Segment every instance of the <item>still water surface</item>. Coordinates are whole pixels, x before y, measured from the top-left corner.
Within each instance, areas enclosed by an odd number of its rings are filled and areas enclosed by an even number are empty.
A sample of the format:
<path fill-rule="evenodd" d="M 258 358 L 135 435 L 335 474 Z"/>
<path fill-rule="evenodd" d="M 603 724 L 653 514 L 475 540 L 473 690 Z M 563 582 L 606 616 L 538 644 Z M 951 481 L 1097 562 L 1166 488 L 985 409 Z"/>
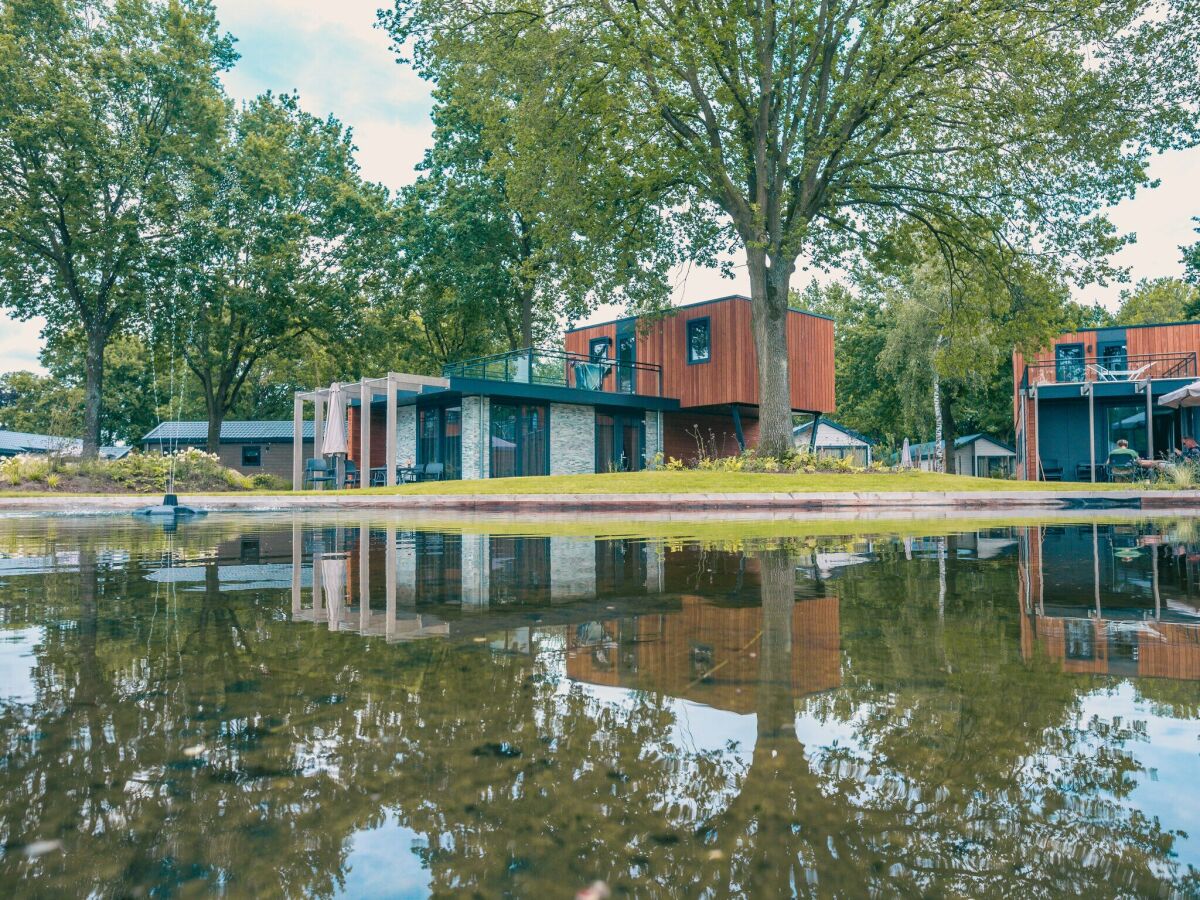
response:
<path fill-rule="evenodd" d="M 600 525 L 556 523 L 552 537 L 504 524 L 419 528 L 400 520 L 213 516 L 170 533 L 126 519 L 0 519 L 0 896 L 563 896 L 600 879 L 618 896 L 1196 896 L 1200 886 L 1200 528 L 1195 520 L 1054 522 L 948 533 L 931 524 L 871 535 L 863 524 L 649 525 L 618 537 Z"/>

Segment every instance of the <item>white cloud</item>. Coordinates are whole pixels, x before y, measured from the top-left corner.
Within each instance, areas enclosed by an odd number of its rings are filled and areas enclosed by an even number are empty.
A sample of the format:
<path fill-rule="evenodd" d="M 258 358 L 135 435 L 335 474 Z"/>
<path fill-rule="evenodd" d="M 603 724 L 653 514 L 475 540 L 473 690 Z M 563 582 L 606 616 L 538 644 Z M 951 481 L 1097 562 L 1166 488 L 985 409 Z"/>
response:
<path fill-rule="evenodd" d="M 16 321 L 0 310 L 0 373 L 18 370 L 29 370 L 43 375 L 46 371 L 39 361 L 38 356 L 42 346 L 41 331 L 45 324 L 45 320 L 39 318 L 28 321 Z"/>

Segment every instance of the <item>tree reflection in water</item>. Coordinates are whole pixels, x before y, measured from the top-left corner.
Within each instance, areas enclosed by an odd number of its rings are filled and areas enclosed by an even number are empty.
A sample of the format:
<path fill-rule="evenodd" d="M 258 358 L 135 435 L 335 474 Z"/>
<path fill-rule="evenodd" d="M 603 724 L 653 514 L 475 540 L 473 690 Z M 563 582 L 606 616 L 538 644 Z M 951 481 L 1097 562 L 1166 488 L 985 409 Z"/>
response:
<path fill-rule="evenodd" d="M 441 569 L 406 567 L 414 536 L 387 529 L 297 529 L 306 566 L 314 550 L 346 559 L 345 594 L 315 626 L 310 575 L 292 579 L 292 522 L 209 524 L 171 536 L 131 529 L 26 522 L 0 546 L 8 556 L 52 560 L 23 574 L 0 574 L 5 627 L 42 629 L 31 663 L 35 702 L 3 702 L 4 765 L 0 770 L 1 885 L 7 893 L 127 895 L 201 890 L 243 895 L 334 895 L 346 889 L 354 836 L 392 821 L 422 837 L 394 853 L 419 855 L 434 894 L 561 896 L 599 877 L 617 891 L 656 895 L 1145 895 L 1198 890 L 1190 860 L 1177 859 L 1174 827 L 1127 802 L 1145 773 L 1138 757 L 1146 738 L 1135 707 L 1118 720 L 1083 716 L 1083 699 L 1113 683 L 1110 675 L 1073 671 L 1039 640 L 1055 604 L 1029 605 L 1031 552 L 984 554 L 971 536 L 947 538 L 945 554 L 895 537 L 682 541 L 440 538 Z M 734 724 L 755 716 L 744 743 L 707 743 L 682 720 L 698 703 Z M 1196 681 L 1154 682 L 1159 712 L 1195 716 Z M 431 638 L 407 641 L 371 624 L 383 616 L 441 622 Z M 1157 773 L 1190 791 L 1189 773 Z M 1012 542 L 1029 548 L 1029 530 L 1011 530 Z"/>

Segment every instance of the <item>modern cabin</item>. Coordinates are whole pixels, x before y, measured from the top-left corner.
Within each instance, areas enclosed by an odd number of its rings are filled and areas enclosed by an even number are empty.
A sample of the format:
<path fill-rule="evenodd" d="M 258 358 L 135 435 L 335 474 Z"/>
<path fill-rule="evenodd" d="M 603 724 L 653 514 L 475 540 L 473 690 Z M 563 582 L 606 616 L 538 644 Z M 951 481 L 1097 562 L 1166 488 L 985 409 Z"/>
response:
<path fill-rule="evenodd" d="M 80 456 L 82 451 L 82 439 L 6 430 L 0 430 L 0 457 L 25 456 Z M 99 447 L 99 458 L 106 460 L 120 459 L 129 454 L 131 447 L 118 445 Z"/>
<path fill-rule="evenodd" d="M 663 414 L 662 452 L 668 457 L 689 460 L 698 456 L 700 442 L 717 455 L 731 455 L 758 443 L 758 394 L 757 358 L 751 330 L 750 298 L 734 295 L 678 307 L 662 317 L 630 317 L 567 331 L 566 351 L 613 364 L 620 389 L 630 388 L 628 365 L 648 364 L 661 371 L 662 395 L 678 399 L 679 409 Z M 834 322 L 827 317 L 790 308 L 786 323 L 790 386 L 790 405 L 794 412 L 816 414 L 834 411 Z"/>
<path fill-rule="evenodd" d="M 748 298 L 728 297 L 684 307 L 652 319 L 627 318 L 567 332 L 564 351 L 532 348 L 447 364 L 440 377 L 397 374 L 336 386 L 346 400 L 348 437 L 346 453 L 364 484 L 393 484 L 410 477 L 457 479 L 635 471 L 646 468 L 658 454 L 687 460 L 698 456 L 698 435 L 717 455 L 733 454 L 758 442 L 758 387 Z M 792 409 L 810 413 L 832 412 L 834 400 L 832 319 L 790 310 L 787 323 Z M 320 454 L 332 388 L 297 393 L 293 428 L 301 428 L 307 403 L 313 403 L 314 453 Z M 306 465 L 298 449 L 293 458 L 294 481 L 300 484 Z"/>
<path fill-rule="evenodd" d="M 293 423 L 285 420 L 260 420 L 256 421 L 225 421 L 221 427 L 217 455 L 222 465 L 246 476 L 265 474 L 287 480 L 291 478 L 294 437 Z M 188 449 L 207 450 L 207 421 L 164 421 L 146 434 L 141 441 L 143 451 L 150 453 L 171 453 Z M 305 423 L 302 452 L 311 455 L 313 444 L 313 423 Z"/>
<path fill-rule="evenodd" d="M 875 442 L 865 435 L 829 419 L 816 419 L 793 428 L 793 444 L 798 451 L 811 450 L 820 456 L 837 459 L 851 459 L 855 465 L 862 467 L 870 466 L 873 460 L 873 449 Z M 814 440 L 813 433 L 814 421 L 817 428 Z"/>
<path fill-rule="evenodd" d="M 1108 454 L 1122 438 L 1144 459 L 1162 459 L 1181 446 L 1182 437 L 1198 435 L 1195 409 L 1176 410 L 1160 406 L 1159 398 L 1196 380 L 1200 345 L 1200 323 L 1174 323 L 1086 329 L 1059 336 L 1048 349 L 1029 359 L 1014 353 L 1014 414 L 1018 478 L 1029 480 L 1105 481 Z"/>
<path fill-rule="evenodd" d="M 958 437 L 954 442 L 953 469 L 954 474 L 982 477 L 1009 478 L 1014 472 L 1016 456 L 1015 448 L 989 434 L 977 433 Z M 916 467 L 924 471 L 938 471 L 938 446 L 934 441 L 912 445 L 910 451 Z"/>

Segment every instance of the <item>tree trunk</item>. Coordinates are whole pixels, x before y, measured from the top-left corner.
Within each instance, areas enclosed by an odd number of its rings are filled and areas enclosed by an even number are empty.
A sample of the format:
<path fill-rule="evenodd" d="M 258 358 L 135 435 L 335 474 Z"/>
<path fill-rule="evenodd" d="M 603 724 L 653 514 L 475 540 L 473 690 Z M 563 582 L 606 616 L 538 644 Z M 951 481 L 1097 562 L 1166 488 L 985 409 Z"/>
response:
<path fill-rule="evenodd" d="M 941 418 L 943 437 L 946 446 L 947 462 L 945 472 L 952 474 L 972 474 L 957 472 L 957 465 L 955 460 L 954 445 L 956 438 L 956 424 L 954 418 L 953 407 L 955 398 L 952 391 L 944 389 L 941 392 Z"/>
<path fill-rule="evenodd" d="M 751 325 L 757 360 L 759 392 L 759 453 L 764 456 L 781 457 L 792 449 L 792 419 L 786 331 L 790 270 L 769 264 L 766 253 L 756 248 L 747 248 L 747 256 L 751 287 Z"/>
<path fill-rule="evenodd" d="M 524 292 L 521 297 L 520 320 L 520 327 L 521 349 L 533 347 L 534 342 L 533 327 L 533 292 L 530 288 Z"/>
<path fill-rule="evenodd" d="M 87 334 L 87 345 L 85 359 L 85 412 L 84 429 L 82 437 L 82 459 L 93 460 L 98 458 L 101 436 L 102 394 L 104 370 L 104 354 L 107 338 L 105 330 L 89 328 Z"/>
<path fill-rule="evenodd" d="M 220 435 L 225 411 L 219 402 L 214 401 L 207 404 L 208 422 L 206 448 L 208 453 L 215 454 L 219 453 Z"/>

